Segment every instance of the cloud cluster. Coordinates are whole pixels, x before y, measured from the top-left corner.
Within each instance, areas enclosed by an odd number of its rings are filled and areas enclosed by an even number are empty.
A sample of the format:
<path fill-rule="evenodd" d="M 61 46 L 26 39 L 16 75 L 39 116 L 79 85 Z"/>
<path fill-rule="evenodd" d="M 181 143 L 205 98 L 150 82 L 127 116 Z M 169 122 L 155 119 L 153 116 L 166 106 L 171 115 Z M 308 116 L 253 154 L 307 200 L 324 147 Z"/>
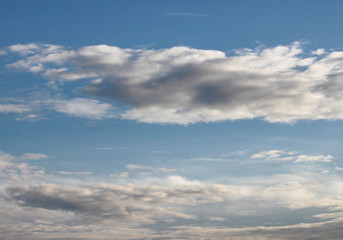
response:
<path fill-rule="evenodd" d="M 306 54 L 301 43 L 295 42 L 289 45 L 266 48 L 246 49 L 238 50 L 234 56 L 227 56 L 223 51 L 196 49 L 182 46 L 156 50 L 138 49 L 122 49 L 118 47 L 104 45 L 88 46 L 74 50 L 55 45 L 43 44 L 13 45 L 7 48 L 7 52 L 18 53 L 21 59 L 6 66 L 12 69 L 19 69 L 37 73 L 50 81 L 59 82 L 89 79 L 81 91 L 93 97 L 109 98 L 128 107 L 119 114 L 123 118 L 152 123 L 172 123 L 183 124 L 241 119 L 261 118 L 271 122 L 291 122 L 303 119 L 343 119 L 342 105 L 343 101 L 341 74 L 343 67 L 343 52 L 337 51 L 327 52 L 321 48 Z"/>

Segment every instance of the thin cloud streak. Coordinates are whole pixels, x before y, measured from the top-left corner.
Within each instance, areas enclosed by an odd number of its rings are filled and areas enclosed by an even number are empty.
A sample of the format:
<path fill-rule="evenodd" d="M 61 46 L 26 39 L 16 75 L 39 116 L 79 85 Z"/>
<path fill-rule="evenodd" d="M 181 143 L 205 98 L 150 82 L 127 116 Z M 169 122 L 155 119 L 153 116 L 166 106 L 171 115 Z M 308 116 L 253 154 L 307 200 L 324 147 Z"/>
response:
<path fill-rule="evenodd" d="M 166 15 L 173 16 L 178 16 L 193 17 L 210 17 L 210 15 L 204 14 L 193 13 L 185 12 L 172 12 L 170 13 L 166 13 Z"/>

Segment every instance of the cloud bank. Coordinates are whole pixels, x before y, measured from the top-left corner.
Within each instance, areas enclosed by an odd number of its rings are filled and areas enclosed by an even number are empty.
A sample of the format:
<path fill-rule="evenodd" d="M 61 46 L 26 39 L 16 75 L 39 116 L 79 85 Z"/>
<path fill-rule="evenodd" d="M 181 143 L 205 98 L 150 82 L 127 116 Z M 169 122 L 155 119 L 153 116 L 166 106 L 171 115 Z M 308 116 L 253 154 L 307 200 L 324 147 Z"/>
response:
<path fill-rule="evenodd" d="M 341 176 L 334 174 L 319 174 L 315 171 L 285 174 L 276 173 L 268 176 L 252 176 L 235 178 L 233 182 L 217 183 L 189 179 L 176 172 L 165 171 L 163 175 L 138 175 L 132 177 L 136 171 L 161 170 L 150 166 L 126 165 L 127 174 L 123 179 L 116 181 L 111 175 L 107 180 L 102 173 L 99 180 L 87 178 L 91 175 L 97 177 L 94 173 L 86 172 L 52 171 L 33 165 L 40 161 L 22 162 L 27 159 L 34 160 L 46 158 L 44 153 L 26 153 L 16 157 L 0 150 L 0 179 L 3 184 L 0 190 L 0 232 L 3 239 L 19 240 L 24 239 L 167 239 L 269 239 L 335 239 L 343 233 L 340 227 L 343 221 L 343 182 Z M 256 159 L 266 159 L 290 154 L 296 156 L 300 155 L 278 150 L 271 150 L 254 154 Z"/>
<path fill-rule="evenodd" d="M 294 41 L 291 45 L 238 50 L 232 57 L 221 51 L 196 49 L 182 46 L 156 50 L 138 49 L 123 49 L 115 46 L 101 45 L 83 47 L 75 50 L 56 45 L 42 44 L 12 45 L 5 50 L 9 53 L 17 54 L 20 59 L 7 65 L 9 69 L 25 70 L 39 75 L 51 82 L 62 82 L 84 80 L 84 85 L 79 91 L 93 97 L 110 99 L 124 107 L 119 114 L 121 118 L 150 123 L 165 123 L 188 124 L 199 122 L 212 122 L 230 120 L 259 118 L 271 122 L 284 122 L 288 123 L 300 120 L 312 120 L 323 119 L 334 120 L 343 118 L 343 98 L 342 89 L 343 51 L 326 51 L 322 49 L 306 52 L 302 44 Z M 1 111 L 25 111 L 24 107 L 13 109 L 9 106 Z M 89 115 L 81 111 L 78 115 Z"/>

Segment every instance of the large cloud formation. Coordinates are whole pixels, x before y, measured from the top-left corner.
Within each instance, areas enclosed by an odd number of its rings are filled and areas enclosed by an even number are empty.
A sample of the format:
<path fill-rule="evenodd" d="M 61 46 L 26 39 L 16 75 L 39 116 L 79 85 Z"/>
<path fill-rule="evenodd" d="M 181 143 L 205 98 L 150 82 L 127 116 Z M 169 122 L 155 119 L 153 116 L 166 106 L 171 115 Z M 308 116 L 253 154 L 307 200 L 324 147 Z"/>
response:
<path fill-rule="evenodd" d="M 122 118 L 151 123 L 168 123 L 187 124 L 199 122 L 210 122 L 228 120 L 260 118 L 270 122 L 292 122 L 303 119 L 313 120 L 320 119 L 343 119 L 343 100 L 342 88 L 343 51 L 327 51 L 320 49 L 310 52 L 305 52 L 301 43 L 295 42 L 287 46 L 265 47 L 238 50 L 233 56 L 227 56 L 224 52 L 215 50 L 201 50 L 182 46 L 156 50 L 138 49 L 122 49 L 118 47 L 104 45 L 88 46 L 73 50 L 60 46 L 45 44 L 14 45 L 7 48 L 7 52 L 17 53 L 21 59 L 8 65 L 9 68 L 22 69 L 38 74 L 52 82 L 74 81 L 84 79 L 88 80 L 81 91 L 93 97 L 113 99 L 116 103 L 124 104 L 125 108 L 120 114 Z"/>

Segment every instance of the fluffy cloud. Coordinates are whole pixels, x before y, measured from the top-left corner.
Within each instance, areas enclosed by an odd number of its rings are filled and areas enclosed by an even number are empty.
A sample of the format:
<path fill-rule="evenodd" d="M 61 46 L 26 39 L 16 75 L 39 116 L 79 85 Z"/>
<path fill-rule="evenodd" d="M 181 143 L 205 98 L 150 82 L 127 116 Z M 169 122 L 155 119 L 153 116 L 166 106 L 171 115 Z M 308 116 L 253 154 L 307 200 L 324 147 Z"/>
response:
<path fill-rule="evenodd" d="M 235 56 L 227 56 L 224 52 L 213 50 L 203 50 L 186 47 L 175 47 L 168 49 L 153 50 L 139 49 L 125 49 L 105 45 L 89 46 L 74 50 L 47 44 L 43 45 L 31 44 L 10 46 L 6 51 L 19 53 L 23 59 L 8 65 L 9 68 L 22 69 L 37 73 L 51 81 L 73 81 L 83 79 L 91 79 L 89 83 L 82 88 L 82 92 L 97 97 L 105 97 L 130 107 L 122 111 L 120 117 L 150 123 L 174 123 L 183 124 L 241 119 L 261 118 L 271 122 L 291 122 L 303 119 L 342 119 L 343 85 L 340 80 L 343 67 L 343 52 L 320 49 L 308 53 L 304 52 L 299 41 L 289 45 L 267 48 L 245 49 L 237 51 Z"/>

